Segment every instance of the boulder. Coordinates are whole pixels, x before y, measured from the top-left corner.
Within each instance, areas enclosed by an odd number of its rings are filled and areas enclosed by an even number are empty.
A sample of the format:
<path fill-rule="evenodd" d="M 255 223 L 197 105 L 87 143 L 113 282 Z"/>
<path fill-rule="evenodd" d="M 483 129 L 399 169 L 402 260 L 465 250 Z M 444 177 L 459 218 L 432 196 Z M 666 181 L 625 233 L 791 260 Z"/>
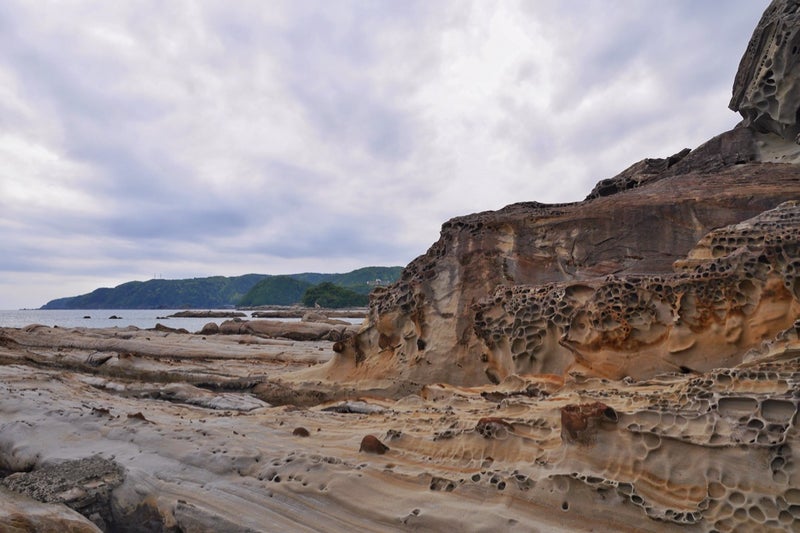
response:
<path fill-rule="evenodd" d="M 215 335 L 220 333 L 219 325 L 213 322 L 208 322 L 210 323 L 205 324 L 199 333 L 203 335 Z"/>
<path fill-rule="evenodd" d="M 389 449 L 386 445 L 381 442 L 378 438 L 373 435 L 366 435 L 362 440 L 360 446 L 359 451 L 366 453 L 381 455 L 385 454 Z"/>
<path fill-rule="evenodd" d="M 113 490 L 123 482 L 124 476 L 123 469 L 113 461 L 96 455 L 82 459 L 65 461 L 41 467 L 29 472 L 17 472 L 2 480 L 2 485 L 9 489 L 44 503 L 62 503 L 89 518 L 102 529 L 106 529 L 107 525 L 113 522 L 111 506 L 111 495 Z"/>
<path fill-rule="evenodd" d="M 248 334 L 274 338 L 279 337 L 299 341 L 332 340 L 331 336 L 338 336 L 345 332 L 355 331 L 355 327 L 349 325 L 345 326 L 320 322 L 288 322 L 269 320 L 253 320 L 251 321 L 225 321 L 219 327 L 221 334 Z"/>

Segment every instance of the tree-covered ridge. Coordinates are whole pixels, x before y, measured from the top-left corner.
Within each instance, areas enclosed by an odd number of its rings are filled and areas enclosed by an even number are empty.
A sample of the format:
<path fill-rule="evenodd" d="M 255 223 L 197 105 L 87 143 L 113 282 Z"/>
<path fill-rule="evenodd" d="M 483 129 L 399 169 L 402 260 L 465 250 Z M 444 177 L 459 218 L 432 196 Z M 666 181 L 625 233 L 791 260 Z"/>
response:
<path fill-rule="evenodd" d="M 314 285 L 309 282 L 300 280 L 290 276 L 270 276 L 259 281 L 238 301 L 238 305 L 243 306 L 274 305 L 292 305 L 300 302 L 306 290 Z"/>
<path fill-rule="evenodd" d="M 358 293 L 330 282 L 324 282 L 317 285 L 310 287 L 304 294 L 302 298 L 302 304 L 308 307 L 316 306 L 327 308 L 362 307 L 367 305 L 369 300 L 368 295 Z"/>
<path fill-rule="evenodd" d="M 367 302 L 366 296 L 377 285 L 383 285 L 392 283 L 398 279 L 402 271 L 402 267 L 366 267 L 346 273 L 335 274 L 313 273 L 304 273 L 281 276 L 268 277 L 255 284 L 238 304 L 242 306 L 277 305 L 290 305 L 304 302 L 304 295 L 307 290 L 322 283 L 331 283 L 363 296 L 358 302 Z M 296 295 L 296 299 L 289 301 L 285 298 L 290 295 Z M 353 303 L 354 306 L 366 305 L 366 303 Z M 282 278 L 280 282 L 272 281 L 276 278 Z M 331 307 L 320 302 L 321 307 Z M 299 291 L 300 286 L 305 287 Z"/>
<path fill-rule="evenodd" d="M 367 267 L 343 274 L 306 273 L 277 276 L 254 274 L 232 277 L 221 276 L 175 280 L 157 279 L 127 282 L 113 288 L 99 288 L 87 294 L 53 300 L 44 305 L 41 309 L 176 309 L 189 308 L 206 309 L 238 306 L 279 305 L 289 305 L 300 303 L 307 289 L 320 283 L 329 282 L 365 296 L 377 284 L 387 284 L 396 281 L 403 267 Z"/>
<path fill-rule="evenodd" d="M 387 285 L 398 280 L 403 268 L 398 266 L 392 267 L 378 267 L 372 266 L 358 269 L 348 273 L 336 274 L 308 273 L 293 274 L 291 277 L 317 285 L 324 282 L 330 282 L 336 285 L 347 288 L 355 292 L 367 295 L 377 285 Z"/>
<path fill-rule="evenodd" d="M 142 282 L 138 281 L 127 282 L 113 288 L 100 288 L 83 295 L 53 300 L 44 305 L 42 309 L 134 309 L 217 308 L 235 305 L 253 285 L 266 276 L 262 274 L 249 274 L 230 278 L 221 276 L 175 280 L 155 279 Z"/>

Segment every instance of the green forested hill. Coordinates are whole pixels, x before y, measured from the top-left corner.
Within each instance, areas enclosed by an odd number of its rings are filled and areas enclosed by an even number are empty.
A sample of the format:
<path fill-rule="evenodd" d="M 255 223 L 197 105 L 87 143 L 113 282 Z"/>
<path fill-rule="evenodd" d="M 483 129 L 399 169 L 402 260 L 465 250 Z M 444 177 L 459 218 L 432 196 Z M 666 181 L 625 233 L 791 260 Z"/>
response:
<path fill-rule="evenodd" d="M 281 276 L 268 277 L 258 282 L 242 299 L 239 304 L 243 306 L 274 305 L 289 305 L 301 302 L 306 291 L 315 286 L 325 283 L 330 283 L 359 294 L 365 296 L 378 284 L 388 284 L 398 280 L 403 267 L 365 267 L 348 273 L 338 274 L 310 273 L 304 273 Z M 363 305 L 367 298 L 361 298 L 356 305 Z M 286 297 L 295 297 L 289 302 Z"/>
<path fill-rule="evenodd" d="M 251 287 L 266 276 L 261 274 L 248 274 L 243 276 L 231 277 L 217 276 L 213 277 L 176 280 L 154 279 L 144 282 L 134 281 L 125 283 L 114 288 L 101 288 L 84 295 L 53 300 L 44 305 L 42 309 L 144 309 L 219 308 L 235 305 Z"/>
<path fill-rule="evenodd" d="M 142 282 L 138 281 L 128 282 L 113 288 L 99 288 L 85 295 L 55 299 L 41 307 L 45 309 L 171 309 L 194 308 L 202 309 L 221 308 L 242 305 L 250 306 L 265 305 L 291 305 L 300 302 L 304 293 L 312 286 L 325 282 L 329 282 L 362 294 L 368 294 L 379 279 L 381 284 L 394 283 L 399 277 L 402 267 L 367 267 L 343 274 L 302 273 L 283 276 L 272 276 L 261 274 L 250 274 L 234 277 L 221 276 L 175 280 L 157 279 Z"/>
<path fill-rule="evenodd" d="M 238 305 L 243 306 L 274 305 L 292 305 L 300 302 L 303 295 L 313 284 L 309 282 L 296 279 L 290 276 L 272 276 L 263 279 L 258 282 L 239 300 Z"/>
<path fill-rule="evenodd" d="M 351 290 L 329 282 L 323 282 L 309 288 L 302 297 L 302 304 L 307 307 L 318 306 L 326 308 L 362 307 L 368 304 L 369 297 L 364 294 L 357 293 Z"/>
<path fill-rule="evenodd" d="M 379 280 L 381 284 L 389 284 L 398 280 L 404 267 L 395 266 L 397 267 L 366 267 L 355 270 L 348 273 L 339 274 L 306 273 L 294 274 L 290 277 L 316 285 L 325 282 L 329 282 L 339 286 L 347 288 L 355 292 L 363 294 L 368 294 L 375 285 L 375 282 Z"/>

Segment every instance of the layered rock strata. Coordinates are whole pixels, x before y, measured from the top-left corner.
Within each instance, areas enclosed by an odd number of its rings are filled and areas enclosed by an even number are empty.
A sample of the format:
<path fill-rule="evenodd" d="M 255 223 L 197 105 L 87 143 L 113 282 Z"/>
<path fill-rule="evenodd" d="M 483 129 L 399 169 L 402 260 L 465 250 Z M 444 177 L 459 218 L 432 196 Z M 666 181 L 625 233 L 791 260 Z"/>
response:
<path fill-rule="evenodd" d="M 731 368 L 684 374 L 677 371 L 646 380 L 583 377 L 565 383 L 553 376 L 510 377 L 495 385 L 467 388 L 438 383 L 398 398 L 319 402 L 308 407 L 258 405 L 252 381 L 289 376 L 306 359 L 302 346 L 265 345 L 258 360 L 226 358 L 222 349 L 206 383 L 228 384 L 228 395 L 240 401 L 206 402 L 198 384 L 158 382 L 159 374 L 130 373 L 113 378 L 100 372 L 104 365 L 73 367 L 68 361 L 88 357 L 97 350 L 62 345 L 44 328 L 2 331 L 0 378 L 0 473 L 0 494 L 9 489 L 21 492 L 0 501 L 0 530 L 151 531 L 409 531 L 497 530 L 510 531 L 791 531 L 800 527 L 800 475 L 796 456 L 800 394 L 800 325 L 795 324 L 748 352 L 743 362 Z M 169 380 L 191 379 L 201 359 L 167 359 L 140 351 L 129 358 L 171 369 Z M 73 344 L 114 335 L 112 330 L 77 330 L 66 334 Z M 228 337 L 196 341 L 209 344 L 209 353 L 238 341 Z M 24 504 L 30 496 L 51 503 Z M 83 521 L 70 508 L 86 513 Z"/>
<path fill-rule="evenodd" d="M 676 262 L 675 272 L 666 275 L 608 276 L 602 279 L 497 288 L 493 295 L 475 304 L 475 330 L 483 342 L 488 376 L 496 382 L 512 374 L 577 374 L 619 379 L 627 377 L 642 379 L 666 372 L 703 371 L 740 364 L 747 351 L 789 327 L 800 317 L 800 241 L 800 205 L 789 201 L 750 220 L 710 232 L 690 253 L 687 259 Z"/>
<path fill-rule="evenodd" d="M 682 344 L 696 344 L 690 354 L 696 354 L 712 339 L 692 341 L 693 329 L 704 309 L 688 309 L 696 304 L 705 305 L 696 289 L 681 302 L 666 301 L 677 296 L 654 295 L 665 290 L 687 291 L 697 276 L 690 269 L 673 270 L 674 261 L 683 259 L 710 231 L 756 217 L 792 198 L 800 198 L 800 167 L 790 164 L 748 163 L 729 166 L 711 174 L 689 172 L 577 204 L 547 205 L 532 203 L 514 204 L 503 209 L 454 219 L 443 225 L 441 237 L 426 254 L 412 262 L 395 285 L 373 292 L 368 323 L 348 341 L 320 376 L 338 379 L 401 379 L 422 384 L 442 381 L 462 385 L 482 385 L 515 373 L 555 373 L 563 375 L 581 355 L 580 343 L 595 343 L 597 349 L 611 346 L 611 322 L 599 339 L 580 338 L 577 327 L 587 319 L 577 313 L 588 300 L 612 310 L 630 323 L 612 334 L 621 335 L 616 350 L 630 364 L 596 363 L 581 370 L 592 375 L 620 378 L 629 375 L 640 378 L 681 367 L 707 369 L 716 362 L 733 364 L 741 355 L 732 354 L 762 339 L 749 333 L 725 355 L 691 364 L 692 356 L 667 358 L 657 365 L 650 354 L 637 360 L 638 347 L 659 345 L 666 353 L 678 353 Z M 714 275 L 717 284 L 743 283 L 759 253 L 715 258 L 702 268 L 727 269 Z M 785 313 L 771 330 L 772 335 L 798 317 L 795 298 L 776 280 Z M 632 338 L 621 334 L 631 322 L 662 321 L 647 334 L 631 330 Z M 675 324 L 678 302 L 686 319 Z M 746 298 L 760 298 L 764 288 L 760 287 Z M 758 309 L 776 313 L 766 302 Z M 795 268 L 777 264 L 765 268 L 781 269 Z M 657 306 L 657 311 L 643 311 L 642 307 Z"/>

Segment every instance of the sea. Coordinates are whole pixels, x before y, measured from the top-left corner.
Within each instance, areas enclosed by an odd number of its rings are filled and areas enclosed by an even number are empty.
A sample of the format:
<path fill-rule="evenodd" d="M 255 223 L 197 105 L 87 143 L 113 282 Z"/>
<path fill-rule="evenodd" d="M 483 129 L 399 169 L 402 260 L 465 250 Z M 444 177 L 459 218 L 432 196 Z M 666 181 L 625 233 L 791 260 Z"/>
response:
<path fill-rule="evenodd" d="M 205 324 L 212 322 L 219 324 L 229 318 L 185 318 L 167 317 L 182 310 L 148 309 L 122 310 L 118 309 L 108 310 L 58 310 L 24 309 L 22 310 L 0 310 L 0 327 L 20 328 L 33 324 L 71 328 L 79 327 L 96 328 L 121 327 L 134 326 L 141 329 L 153 328 L 158 323 L 175 329 L 183 328 L 191 332 L 200 331 Z M 359 325 L 363 319 L 343 319 Z M 249 319 L 252 314 L 248 311 L 242 311 L 247 316 L 242 319 Z M 282 321 L 292 322 L 300 319 L 283 318 Z M 233 310 L 227 309 L 220 311 L 229 312 Z M 112 320 L 112 316 L 120 317 Z"/>

